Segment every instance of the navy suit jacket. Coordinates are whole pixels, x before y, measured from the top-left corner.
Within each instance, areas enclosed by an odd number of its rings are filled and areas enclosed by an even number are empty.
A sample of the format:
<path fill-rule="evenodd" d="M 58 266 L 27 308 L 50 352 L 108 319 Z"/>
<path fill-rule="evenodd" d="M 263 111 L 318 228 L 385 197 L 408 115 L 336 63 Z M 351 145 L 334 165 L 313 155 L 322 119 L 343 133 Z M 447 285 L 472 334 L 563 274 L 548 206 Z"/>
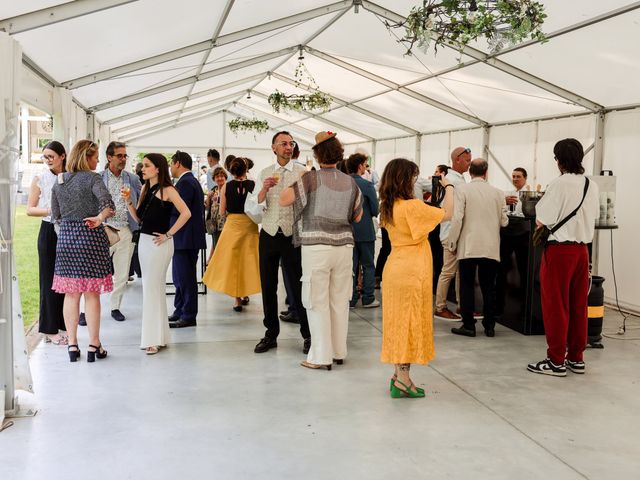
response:
<path fill-rule="evenodd" d="M 377 196 L 373 184 L 359 175 L 353 174 L 352 176 L 360 189 L 363 197 L 363 214 L 360 222 L 353 223 L 354 239 L 357 242 L 370 242 L 376 240 L 375 229 L 373 223 L 372 217 L 379 215 L 379 206 Z"/>
<path fill-rule="evenodd" d="M 206 248 L 206 244 L 204 214 L 204 196 L 202 188 L 199 182 L 191 172 L 186 172 L 178 181 L 174 186 L 191 212 L 191 217 L 187 222 L 174 236 L 174 249 L 179 250 L 197 250 Z M 178 210 L 174 207 L 171 214 L 170 225 L 173 226 L 179 216 Z"/>

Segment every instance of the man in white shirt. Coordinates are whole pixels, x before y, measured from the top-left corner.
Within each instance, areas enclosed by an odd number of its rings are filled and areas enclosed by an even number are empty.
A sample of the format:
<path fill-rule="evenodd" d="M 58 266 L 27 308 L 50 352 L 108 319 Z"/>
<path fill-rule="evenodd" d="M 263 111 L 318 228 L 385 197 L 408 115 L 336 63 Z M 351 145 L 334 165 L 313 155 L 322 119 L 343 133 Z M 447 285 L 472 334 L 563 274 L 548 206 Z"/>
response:
<path fill-rule="evenodd" d="M 455 254 L 450 251 L 448 247 L 448 238 L 451 225 L 450 221 L 440 223 L 440 238 L 443 248 L 443 266 L 438 281 L 436 295 L 434 316 L 439 319 L 456 321 L 461 319 L 459 316 L 449 310 L 447 304 L 447 295 L 451 280 L 457 276 L 458 266 L 458 261 Z M 452 165 L 446 176 L 447 180 L 455 187 L 466 183 L 463 173 L 467 172 L 472 159 L 470 148 L 458 147 L 451 152 L 451 159 Z M 456 278 L 456 299 L 460 305 L 459 278 Z"/>
<path fill-rule="evenodd" d="M 506 226 L 508 222 L 507 211 L 503 192 L 487 183 L 488 163 L 485 159 L 474 159 L 470 165 L 469 172 L 472 179 L 470 183 L 460 185 L 455 189 L 454 212 L 448 237 L 448 249 L 456 254 L 459 264 L 460 288 L 460 305 L 463 323 L 461 327 L 450 329 L 454 334 L 472 337 L 476 335 L 474 314 L 475 280 L 477 271 L 483 299 L 483 324 L 486 337 L 493 337 L 495 324 L 494 309 L 495 283 L 500 257 L 500 228 Z"/>
<path fill-rule="evenodd" d="M 120 310 L 121 303 L 129 275 L 130 265 L 135 245 L 132 241 L 132 232 L 138 229 L 138 225 L 129 212 L 126 203 L 122 197 L 121 192 L 122 188 L 130 189 L 130 201 L 136 204 L 141 190 L 141 184 L 138 176 L 125 169 L 128 157 L 125 143 L 112 141 L 107 145 L 106 152 L 108 164 L 101 174 L 102 179 L 110 193 L 115 204 L 115 215 L 107 220 L 107 224 L 119 230 L 120 241 L 110 247 L 114 271 L 113 278 L 113 290 L 110 297 L 111 315 L 116 321 L 124 321 L 125 317 Z"/>
<path fill-rule="evenodd" d="M 288 132 L 282 131 L 275 134 L 272 140 L 272 149 L 276 157 L 276 163 L 262 170 L 256 190 L 258 194 L 257 203 L 266 202 L 266 208 L 263 215 L 259 243 L 260 271 L 264 316 L 265 335 L 254 348 L 255 353 L 262 353 L 277 347 L 277 340 L 280 330 L 277 292 L 279 264 L 282 260 L 282 268 L 290 280 L 293 299 L 292 305 L 297 306 L 296 316 L 300 323 L 300 333 L 304 340 L 303 353 L 307 354 L 311 345 L 311 337 L 306 313 L 301 300 L 302 278 L 301 250 L 293 246 L 293 206 L 279 206 L 280 191 L 294 183 L 306 171 L 305 167 L 294 162 L 291 157 L 296 144 Z"/>
<path fill-rule="evenodd" d="M 596 219 L 599 215 L 599 191 L 596 182 L 590 182 L 583 174 L 582 160 L 584 155 L 583 148 L 578 140 L 570 138 L 559 141 L 554 147 L 554 154 L 561 176 L 552 181 L 536 206 L 536 223 L 539 229 L 545 226 L 551 230 L 578 208 L 577 212 L 554 233 L 550 235 L 543 254 L 540 269 L 540 280 L 541 302 L 545 334 L 548 346 L 546 360 L 528 364 L 527 369 L 534 373 L 565 377 L 567 369 L 580 375 L 585 372 L 583 353 L 587 345 L 589 273 L 589 260 L 588 245 L 593 239 Z"/>
<path fill-rule="evenodd" d="M 220 156 L 219 152 L 215 149 L 209 149 L 207 153 L 207 159 L 209 167 L 207 171 L 206 181 L 206 185 L 207 191 L 211 191 L 215 185 L 215 182 L 212 176 L 213 171 L 218 167 L 223 167 L 220 163 Z"/>

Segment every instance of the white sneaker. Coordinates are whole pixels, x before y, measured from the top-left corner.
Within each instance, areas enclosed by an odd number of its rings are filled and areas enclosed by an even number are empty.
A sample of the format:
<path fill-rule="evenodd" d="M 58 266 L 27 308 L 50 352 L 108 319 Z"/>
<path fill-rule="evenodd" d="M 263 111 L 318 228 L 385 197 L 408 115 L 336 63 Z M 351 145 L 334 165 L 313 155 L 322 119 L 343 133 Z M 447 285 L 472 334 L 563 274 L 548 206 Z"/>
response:
<path fill-rule="evenodd" d="M 365 304 L 362 305 L 362 308 L 375 308 L 380 306 L 380 302 L 378 300 L 374 299 L 371 303 Z"/>

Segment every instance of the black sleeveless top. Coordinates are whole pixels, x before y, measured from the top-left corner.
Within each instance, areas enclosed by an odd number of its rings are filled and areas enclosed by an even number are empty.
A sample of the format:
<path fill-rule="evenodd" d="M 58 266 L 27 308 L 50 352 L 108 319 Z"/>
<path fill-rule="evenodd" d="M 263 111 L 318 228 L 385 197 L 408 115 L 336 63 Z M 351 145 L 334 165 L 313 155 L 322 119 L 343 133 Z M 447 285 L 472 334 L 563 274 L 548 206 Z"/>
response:
<path fill-rule="evenodd" d="M 170 229 L 170 218 L 173 207 L 173 203 L 169 201 L 163 201 L 156 197 L 157 188 L 151 188 L 149 192 L 146 194 L 143 202 L 137 210 L 137 214 L 141 221 L 141 233 L 152 235 L 156 233 L 164 234 Z"/>
<path fill-rule="evenodd" d="M 241 181 L 235 180 L 231 180 L 226 185 L 226 207 L 227 213 L 236 214 L 240 214 L 244 213 L 244 207 L 247 195 L 249 193 L 253 192 L 255 186 L 255 182 L 251 180 L 245 180 Z"/>

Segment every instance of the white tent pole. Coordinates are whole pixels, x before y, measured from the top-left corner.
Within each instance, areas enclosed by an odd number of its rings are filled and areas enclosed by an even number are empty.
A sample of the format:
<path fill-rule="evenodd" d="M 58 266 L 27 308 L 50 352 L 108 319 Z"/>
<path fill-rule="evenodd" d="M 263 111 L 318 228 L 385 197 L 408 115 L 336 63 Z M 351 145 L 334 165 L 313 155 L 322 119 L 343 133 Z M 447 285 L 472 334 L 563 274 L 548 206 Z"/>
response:
<path fill-rule="evenodd" d="M 544 80 L 514 66 L 467 45 L 462 50 L 464 54 L 490 66 L 511 75 L 524 81 L 572 102 L 594 112 L 601 110 L 603 106 L 556 85 Z M 362 3 L 363 8 L 392 22 L 397 23 L 401 23 L 405 21 L 405 17 L 367 0 L 363 0 Z M 445 44 L 449 47 L 457 51 L 461 50 L 461 45 L 455 42 L 446 40 Z"/>
<path fill-rule="evenodd" d="M 122 135 L 122 132 L 130 131 L 148 124 L 149 123 L 171 118 L 180 114 L 189 112 L 213 105 L 223 103 L 227 104 L 230 100 L 234 100 L 240 98 L 244 94 L 244 90 L 241 90 L 210 101 L 188 107 L 181 111 L 174 111 L 145 120 L 137 123 L 123 126 L 113 130 L 111 132 L 118 135 Z M 178 121 L 179 117 L 174 120 Z"/>
<path fill-rule="evenodd" d="M 596 117 L 595 129 L 594 148 L 593 171 L 593 175 L 599 175 L 603 169 L 604 151 L 604 143 L 605 139 L 604 134 L 606 117 L 604 112 L 599 112 Z M 598 275 L 599 257 L 599 236 L 597 230 L 592 243 L 592 271 L 594 275 Z"/>
<path fill-rule="evenodd" d="M 371 168 L 373 168 L 375 169 L 376 158 L 377 148 L 377 140 L 374 139 L 372 142 L 372 146 L 371 157 L 372 158 L 371 163 Z"/>
<path fill-rule="evenodd" d="M 305 47 L 306 50 L 313 55 L 337 66 L 394 90 L 421 102 L 429 105 L 477 125 L 484 125 L 486 122 L 473 115 L 464 112 L 431 98 L 377 75 L 363 68 L 357 67 L 323 52 L 317 50 L 310 47 Z"/>
<path fill-rule="evenodd" d="M 352 103 L 335 96 L 330 92 L 326 92 L 332 96 L 334 103 L 336 103 L 342 107 L 346 107 L 359 113 L 407 132 L 411 134 L 410 136 L 416 135 L 420 132 L 412 128 L 389 119 L 385 117 L 358 106 L 352 104 Z M 273 71 L 272 75 L 276 78 L 297 87 L 308 88 L 308 86 L 298 83 L 294 80 L 277 73 Z M 332 111 L 336 110 L 336 107 L 329 110 Z"/>
<path fill-rule="evenodd" d="M 285 119 L 277 117 L 274 115 L 270 115 L 274 118 L 276 118 L 282 122 L 286 122 L 276 128 L 279 128 L 290 125 L 294 125 L 306 119 L 314 118 L 345 131 L 369 140 L 373 140 L 373 137 L 341 124 L 328 120 L 320 115 L 311 113 L 306 111 L 304 112 L 298 112 L 306 117 L 296 121 L 287 122 Z M 268 96 L 260 92 L 256 91 L 251 91 L 254 95 L 264 99 L 268 99 Z"/>
<path fill-rule="evenodd" d="M 102 81 L 156 65 L 208 50 L 213 47 L 217 47 L 235 42 L 258 35 L 296 24 L 328 14 L 344 10 L 352 5 L 352 0 L 345 0 L 286 17 L 281 18 L 239 31 L 219 36 L 214 44 L 211 40 L 201 42 L 158 55 L 139 60 L 125 65 L 95 73 L 64 82 L 63 86 L 74 89 L 97 82 Z"/>
<path fill-rule="evenodd" d="M 0 20 L 0 29 L 12 35 L 64 21 L 87 15 L 138 1 L 139 0 L 74 0 L 76 1 L 60 4 L 55 6 Z"/>
<path fill-rule="evenodd" d="M 530 186 L 534 189 L 536 188 L 533 184 L 537 185 L 538 181 L 538 166 L 539 162 L 538 155 L 539 131 L 540 122 L 538 121 L 534 123 L 535 127 L 534 148 L 534 153 L 533 164 L 534 168 L 533 173 L 533 180 Z"/>
<path fill-rule="evenodd" d="M 488 156 L 486 160 L 488 161 L 492 159 L 498 167 L 501 172 L 503 173 L 510 183 L 511 183 L 512 180 L 511 175 L 504 167 L 498 159 L 492 152 L 490 148 L 487 147 L 487 150 Z"/>
<path fill-rule="evenodd" d="M 227 111 L 226 109 L 222 111 L 222 155 L 223 163 L 226 158 L 227 142 L 227 117 L 228 109 Z"/>
<path fill-rule="evenodd" d="M 419 134 L 415 136 L 415 162 L 420 168 L 422 155 L 421 154 L 421 144 L 422 136 L 423 135 Z"/>
<path fill-rule="evenodd" d="M 109 119 L 104 122 L 105 125 L 110 125 L 124 121 L 133 118 L 151 113 L 158 110 L 181 104 L 187 99 L 192 100 L 206 96 L 240 85 L 263 78 L 265 74 L 261 73 L 252 76 L 241 78 L 231 82 L 215 87 L 192 94 L 190 98 L 186 96 L 160 104 L 113 118 Z"/>
<path fill-rule="evenodd" d="M 152 88 L 133 94 L 90 107 L 89 110 L 95 112 L 127 103 L 178 88 L 184 86 L 190 85 L 196 77 L 192 76 L 157 87 Z M 206 72 L 200 75 L 196 80 L 202 80 L 215 77 L 223 74 L 235 72 L 237 70 L 286 55 L 294 52 L 298 50 L 298 46 L 293 46 L 281 50 L 257 56 L 253 58 Z"/>
<path fill-rule="evenodd" d="M 211 40 L 211 47 L 205 51 L 200 64 L 196 72 L 192 83 L 186 96 L 186 99 L 179 111 L 176 121 L 176 124 L 182 114 L 185 110 L 185 106 L 189 99 L 194 89 L 200 75 L 215 45 L 221 31 L 236 0 L 227 0 L 226 4 L 221 17 L 216 27 Z"/>
<path fill-rule="evenodd" d="M 482 158 L 488 160 L 488 156 L 490 145 L 490 127 L 486 126 L 483 129 L 482 150 L 481 148 L 482 156 Z"/>

